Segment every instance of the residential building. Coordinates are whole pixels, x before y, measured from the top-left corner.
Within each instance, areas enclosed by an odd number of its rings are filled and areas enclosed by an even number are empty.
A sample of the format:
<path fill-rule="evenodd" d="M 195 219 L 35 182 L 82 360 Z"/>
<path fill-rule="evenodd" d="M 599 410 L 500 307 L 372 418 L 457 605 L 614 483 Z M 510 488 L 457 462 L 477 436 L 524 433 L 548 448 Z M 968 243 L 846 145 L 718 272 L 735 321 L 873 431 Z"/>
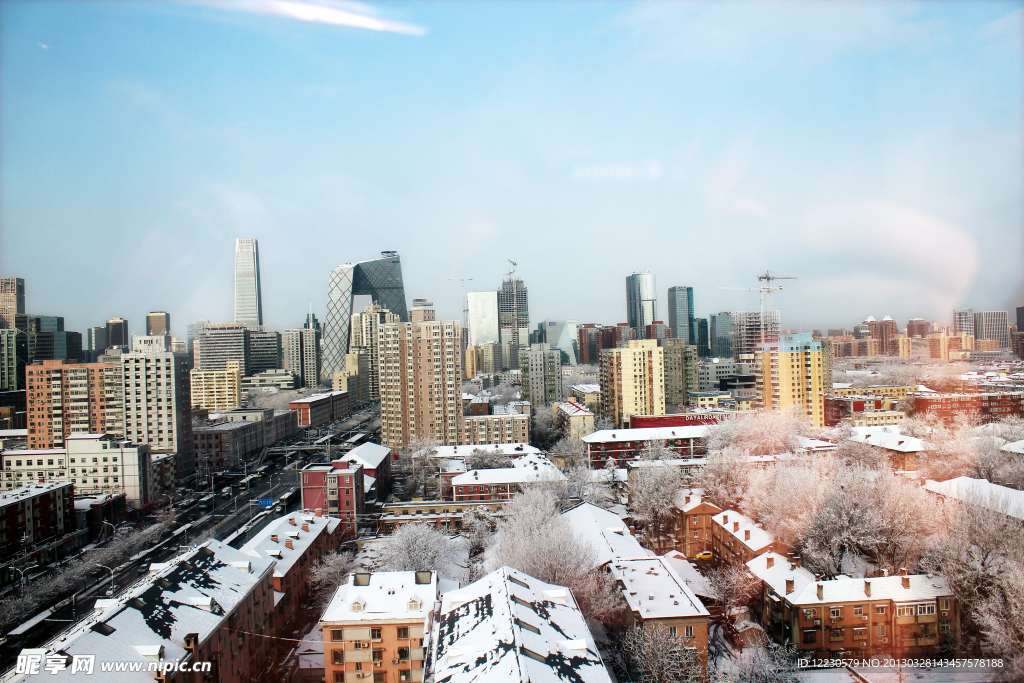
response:
<path fill-rule="evenodd" d="M 16 318 L 17 314 L 25 314 L 25 282 L 23 278 L 13 277 L 0 277 L 0 329 L 17 329 Z"/>
<path fill-rule="evenodd" d="M 498 293 L 499 341 L 503 349 L 502 368 L 519 368 L 518 352 L 520 347 L 528 342 L 529 334 L 529 318 L 528 289 L 521 279 L 514 279 L 511 275 L 503 281 Z"/>
<path fill-rule="evenodd" d="M 616 425 L 621 425 L 624 417 L 629 414 L 652 415 L 665 415 L 664 368 L 664 349 L 658 346 L 657 340 L 636 340 L 623 343 L 619 348 L 602 350 L 600 357 L 601 414 Z"/>
<path fill-rule="evenodd" d="M 905 412 L 894 409 L 899 400 L 890 396 L 876 396 L 866 395 L 824 396 L 824 404 L 825 426 L 833 427 L 843 423 L 853 426 L 870 426 L 893 425 L 899 424 L 906 416 Z"/>
<path fill-rule="evenodd" d="M 468 683 L 485 680 L 512 683 L 565 680 L 569 672 L 576 683 L 611 683 L 611 679 L 602 661 L 596 645 L 570 589 L 546 583 L 509 567 L 502 567 L 466 587 L 444 593 L 429 641 L 432 649 L 430 658 L 433 680 L 451 683 Z"/>
<path fill-rule="evenodd" d="M 514 443 L 525 442 L 529 441 L 530 425 L 530 414 L 519 412 L 513 405 L 507 412 L 484 415 L 458 416 L 457 421 L 457 445 L 483 445 L 495 443 Z M 495 408 L 506 408 L 504 405 Z"/>
<path fill-rule="evenodd" d="M 854 426 L 850 440 L 867 444 L 885 453 L 888 457 L 891 467 L 897 471 L 910 472 L 917 471 L 921 453 L 927 450 L 927 445 L 922 439 L 903 435 L 898 426 Z"/>
<path fill-rule="evenodd" d="M 300 329 L 285 330 L 281 335 L 283 363 L 282 367 L 296 377 L 300 385 L 308 389 L 314 389 L 319 385 L 320 377 L 320 331 L 318 327 L 305 327 Z"/>
<path fill-rule="evenodd" d="M 149 443 L 154 453 L 175 453 L 176 469 L 178 477 L 186 478 L 194 472 L 194 466 L 191 411 L 192 406 L 188 356 L 184 353 L 164 352 L 122 353 L 121 360 L 123 382 L 124 436 L 137 443 Z"/>
<path fill-rule="evenodd" d="M 799 559 L 794 556 L 787 556 L 774 552 L 765 552 L 746 563 L 747 570 L 758 579 L 758 594 L 754 601 L 755 614 L 767 634 L 777 642 L 795 642 L 799 637 L 794 625 L 798 618 L 796 610 L 789 601 L 793 596 L 801 594 L 807 586 L 815 582 L 816 578 L 813 573 L 800 566 Z"/>
<path fill-rule="evenodd" d="M 976 337 L 974 326 L 974 314 L 973 309 L 954 309 L 954 334 L 966 334 L 972 337 Z"/>
<path fill-rule="evenodd" d="M 547 343 L 532 344 L 530 349 L 520 353 L 520 366 L 522 374 L 522 393 L 523 399 L 539 405 L 562 400 L 561 372 L 562 360 L 561 352 L 556 349 L 551 349 Z"/>
<path fill-rule="evenodd" d="M 776 411 L 796 410 L 807 417 L 812 425 L 824 426 L 824 411 L 822 395 L 824 387 L 821 342 L 813 340 L 811 334 L 780 335 L 779 341 L 758 345 L 760 371 L 757 382 L 758 402 L 764 409 Z"/>
<path fill-rule="evenodd" d="M 931 332 L 931 323 L 921 318 L 916 318 L 908 320 L 906 331 L 906 336 L 910 338 L 926 338 Z"/>
<path fill-rule="evenodd" d="M 327 516 L 340 519 L 339 533 L 346 538 L 357 536 L 359 528 L 359 516 L 363 514 L 365 508 L 366 492 L 369 487 L 361 464 L 338 460 L 328 464 L 311 464 L 304 467 L 300 473 L 302 505 L 304 510 L 321 510 Z"/>
<path fill-rule="evenodd" d="M 645 339 L 654 339 L 659 340 L 671 338 L 671 329 L 661 321 L 654 321 L 646 326 L 644 336 Z"/>
<path fill-rule="evenodd" d="M 271 446 L 282 438 L 294 434 L 297 429 L 297 415 L 296 411 L 268 408 L 247 408 L 243 409 L 235 409 L 221 413 L 219 418 L 229 422 L 256 422 L 262 425 L 262 436 L 258 447 Z"/>
<path fill-rule="evenodd" d="M 345 355 L 345 371 L 335 372 L 332 378 L 332 390 L 337 391 L 345 391 L 349 393 L 351 407 L 353 409 L 364 405 L 370 401 L 369 385 L 370 379 L 370 358 L 369 349 L 357 348 Z"/>
<path fill-rule="evenodd" d="M 476 346 L 468 346 L 463 353 L 464 358 L 463 367 L 463 379 L 475 379 L 479 373 L 483 361 L 482 354 L 482 347 Z"/>
<path fill-rule="evenodd" d="M 369 363 L 368 387 L 370 400 L 380 400 L 379 357 L 380 329 L 383 324 L 401 323 L 400 316 L 378 305 L 370 305 L 365 308 L 363 313 L 352 315 L 350 352 L 360 348 L 368 354 Z"/>
<path fill-rule="evenodd" d="M 451 480 L 451 499 L 455 502 L 485 502 L 509 500 L 526 487 L 533 483 L 562 481 L 566 478 L 551 462 L 544 459 L 532 463 L 512 461 L 520 466 L 474 470 L 454 476 Z"/>
<path fill-rule="evenodd" d="M 48 449 L 64 447 L 66 437 L 74 434 L 105 433 L 124 435 L 124 394 L 123 369 L 120 363 L 75 364 L 64 360 L 48 360 L 38 364 L 28 366 L 26 370 L 28 437 L 28 449 Z"/>
<path fill-rule="evenodd" d="M 1009 392 L 953 393 L 940 393 L 918 394 L 914 396 L 914 413 L 920 415 L 932 415 L 948 422 L 963 414 L 972 414 L 983 422 L 988 422 L 1012 416 L 1024 417 L 1024 391 L 1011 391 Z"/>
<path fill-rule="evenodd" d="M 5 562 L 34 545 L 61 538 L 75 530 L 73 485 L 65 480 L 43 483 L 34 483 L 0 492 L 0 562 Z"/>
<path fill-rule="evenodd" d="M 319 394 L 315 394 L 289 403 L 289 409 L 297 413 L 297 422 L 300 427 L 316 427 L 346 417 L 350 412 L 349 397 L 347 391 L 332 391 Z"/>
<path fill-rule="evenodd" d="M 932 493 L 969 506 L 996 512 L 1014 520 L 1024 521 L 1024 491 L 994 483 L 984 479 L 962 476 L 944 481 L 925 480 L 924 488 Z M 1024 453 L 1024 441 L 1003 446 L 1002 450 L 1013 453 Z"/>
<path fill-rule="evenodd" d="M 613 459 L 619 464 L 640 458 L 643 449 L 649 445 L 660 444 L 678 453 L 681 458 L 689 458 L 706 455 L 704 440 L 708 428 L 704 424 L 691 426 L 674 426 L 600 430 L 582 437 L 588 448 L 588 455 L 591 469 L 599 469 L 605 467 L 608 460 Z"/>
<path fill-rule="evenodd" d="M 654 275 L 646 272 L 642 273 L 635 272 L 626 278 L 627 320 L 630 327 L 635 331 L 637 339 L 645 339 L 646 326 L 657 320 L 656 302 L 657 298 L 655 279 Z"/>
<path fill-rule="evenodd" d="M 461 530 L 464 515 L 482 506 L 488 508 L 495 517 L 500 516 L 500 511 L 503 501 L 493 501 L 486 504 L 478 502 L 456 503 L 449 500 L 430 500 L 426 501 L 407 501 L 384 504 L 378 522 L 378 532 L 388 535 L 404 524 L 412 523 L 425 524 L 441 530 L 455 532 Z"/>
<path fill-rule="evenodd" d="M 890 342 L 897 337 L 899 331 L 895 321 L 890 316 L 884 316 L 881 321 L 876 320 L 873 316 L 869 316 L 862 324 L 867 326 L 871 338 L 879 341 L 879 348 L 881 353 L 891 355 L 890 350 Z"/>
<path fill-rule="evenodd" d="M 689 392 L 705 392 L 718 390 L 725 379 L 736 375 L 745 370 L 752 370 L 752 364 L 742 364 L 730 358 L 716 358 L 697 359 L 695 371 L 695 386 Z M 694 354 L 697 348 L 694 347 Z M 668 379 L 666 375 L 666 384 Z"/>
<path fill-rule="evenodd" d="M 436 310 L 432 302 L 426 299 L 420 298 L 414 298 L 412 306 L 410 310 L 410 322 L 432 322 L 436 320 Z"/>
<path fill-rule="evenodd" d="M 564 435 L 578 438 L 594 432 L 595 415 L 582 404 L 572 401 L 555 403 L 553 408 L 556 422 Z"/>
<path fill-rule="evenodd" d="M 157 336 L 170 335 L 171 325 L 169 313 L 160 311 L 161 312 L 150 312 L 146 317 L 146 336 Z"/>
<path fill-rule="evenodd" d="M 466 294 L 468 337 L 468 346 L 475 347 L 499 342 L 498 291 L 471 291 Z"/>
<path fill-rule="evenodd" d="M 234 284 L 234 322 L 253 329 L 263 328 L 261 293 L 261 284 L 258 243 L 257 238 L 237 238 L 235 245 Z"/>
<path fill-rule="evenodd" d="M 840 385 L 836 385 L 826 390 L 827 394 L 835 396 L 848 396 L 867 395 L 885 397 L 892 397 L 897 399 L 901 399 L 914 392 L 916 392 L 920 389 L 920 385 L 868 385 L 857 387 L 851 387 Z"/>
<path fill-rule="evenodd" d="M 328 309 L 323 329 L 321 375 L 323 379 L 332 378 L 334 372 L 345 370 L 345 356 L 349 352 L 353 297 L 357 295 L 369 295 L 381 308 L 398 316 L 399 321 L 408 321 L 400 258 L 397 252 L 386 251 L 377 259 L 343 264 L 332 270 L 329 278 L 328 299 Z"/>
<path fill-rule="evenodd" d="M 252 376 L 270 370 L 282 369 L 281 335 L 277 332 L 253 329 L 248 331 L 249 341 L 249 359 L 247 376 Z"/>
<path fill-rule="evenodd" d="M 195 427 L 192 431 L 193 451 L 201 472 L 205 475 L 210 469 L 227 469 L 241 467 L 253 459 L 262 449 L 264 445 L 263 440 L 264 426 L 258 422 L 225 422 Z"/>
<path fill-rule="evenodd" d="M 373 478 L 377 485 L 378 495 L 390 491 L 391 481 L 391 467 L 394 454 L 391 449 L 374 443 L 364 443 L 335 458 L 335 462 L 342 462 L 349 463 L 350 468 L 356 465 L 362 467 L 364 476 Z"/>
<path fill-rule="evenodd" d="M 333 683 L 346 683 L 360 679 L 385 682 L 399 681 L 420 682 L 424 680 L 427 649 L 424 644 L 432 640 L 428 634 L 434 607 L 439 595 L 437 574 L 431 571 L 354 573 L 337 590 L 321 618 L 324 646 L 324 680 Z"/>
<path fill-rule="evenodd" d="M 677 491 L 673 505 L 674 513 L 671 518 L 672 525 L 668 534 L 661 538 L 652 539 L 656 551 L 663 554 L 672 550 L 678 551 L 692 560 L 700 553 L 713 549 L 713 517 L 723 510 L 703 497 L 703 490 L 699 488 L 682 488 Z"/>
<path fill-rule="evenodd" d="M 109 347 L 116 347 L 129 348 L 131 336 L 130 338 L 127 320 L 120 318 L 113 318 L 106 321 L 107 342 Z"/>
<path fill-rule="evenodd" d="M 677 286 L 668 288 L 667 300 L 668 310 L 668 326 L 671 330 L 673 338 L 683 340 L 684 345 L 696 346 L 696 336 L 693 295 L 693 287 Z"/>
<path fill-rule="evenodd" d="M 758 556 L 768 552 L 785 552 L 791 550 L 775 540 L 773 535 L 748 517 L 734 510 L 726 510 L 712 516 L 711 536 L 712 550 L 717 560 L 733 566 L 742 566 Z"/>
<path fill-rule="evenodd" d="M 577 327 L 578 342 L 577 347 L 579 353 L 578 360 L 579 364 L 584 365 L 596 365 L 598 362 L 598 355 L 601 348 L 601 336 L 602 326 L 591 324 L 585 324 Z"/>
<path fill-rule="evenodd" d="M 573 385 L 570 389 L 570 397 L 576 402 L 583 405 L 590 411 L 595 412 L 600 411 L 601 395 L 600 384 L 579 384 Z"/>
<path fill-rule="evenodd" d="M 1009 317 L 1007 311 L 980 311 L 974 313 L 974 334 L 975 340 L 992 340 L 997 342 L 999 349 L 1010 349 L 1009 328 Z"/>
<path fill-rule="evenodd" d="M 241 403 L 241 391 L 242 375 L 238 361 L 227 361 L 225 370 L 197 370 L 190 370 L 191 400 L 193 406 L 205 409 L 211 412 L 222 412 L 238 408 Z"/>

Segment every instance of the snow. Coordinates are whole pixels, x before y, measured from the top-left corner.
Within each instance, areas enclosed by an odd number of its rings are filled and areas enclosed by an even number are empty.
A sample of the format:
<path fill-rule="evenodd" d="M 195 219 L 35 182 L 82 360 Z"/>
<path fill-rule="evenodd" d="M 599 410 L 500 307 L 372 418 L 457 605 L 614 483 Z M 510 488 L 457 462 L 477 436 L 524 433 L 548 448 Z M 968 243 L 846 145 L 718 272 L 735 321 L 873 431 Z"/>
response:
<path fill-rule="evenodd" d="M 699 439 L 705 437 L 708 427 L 704 425 L 697 425 L 693 426 L 678 426 L 604 430 L 596 431 L 581 438 L 587 444 L 601 443 L 624 442 L 683 439 Z"/>
<path fill-rule="evenodd" d="M 508 567 L 502 567 L 464 588 L 444 594 L 431 640 L 433 651 L 433 679 L 438 683 L 467 683 L 484 680 L 504 682 L 559 683 L 570 680 L 586 683 L 610 683 L 611 679 L 602 662 L 592 637 L 569 589 L 543 582 Z"/>
<path fill-rule="evenodd" d="M 926 450 L 926 444 L 922 439 L 901 434 L 898 426 L 876 426 L 872 427 L 852 427 L 853 433 L 849 440 L 864 443 L 872 446 L 889 450 L 906 453 L 914 453 Z"/>
<path fill-rule="evenodd" d="M 673 550 L 662 556 L 665 560 L 675 571 L 687 586 L 695 595 L 713 598 L 714 592 L 707 580 L 687 558 L 680 552 Z"/>
<path fill-rule="evenodd" d="M 1020 441 L 1008 443 L 1001 447 L 1001 451 L 1002 450 L 1014 453 L 1024 454 L 1024 440 Z"/>
<path fill-rule="evenodd" d="M 349 576 L 347 583 L 339 587 L 321 618 L 321 622 L 338 622 L 379 621 L 389 619 L 400 619 L 406 621 L 426 620 L 437 598 L 437 574 L 431 571 L 429 583 L 416 583 L 417 571 L 356 573 Z M 368 585 L 356 585 L 357 580 L 368 577 Z M 415 603 L 416 607 L 412 608 L 411 603 Z"/>
<path fill-rule="evenodd" d="M 582 393 L 588 394 L 595 393 L 600 393 L 601 389 L 599 384 L 578 384 L 572 386 L 571 389 L 576 390 Z"/>
<path fill-rule="evenodd" d="M 560 481 L 565 479 L 565 475 L 552 465 L 544 465 L 538 464 L 531 467 L 520 467 L 474 470 L 452 477 L 452 486 L 484 484 L 489 485 L 511 483 L 523 484 L 544 481 Z"/>
<path fill-rule="evenodd" d="M 289 572 L 293 564 L 307 552 L 309 547 L 323 534 L 333 533 L 340 523 L 340 519 L 328 517 L 317 517 L 311 514 L 295 513 L 280 517 L 268 524 L 250 540 L 240 548 L 241 552 L 250 557 L 275 559 L 269 553 L 274 552 L 280 553 L 275 571 L 283 576 Z M 289 549 L 286 545 L 288 539 L 292 540 L 293 548 Z M 272 535 L 277 535 L 277 541 L 270 540 Z M 308 531 L 303 531 L 303 524 L 308 525 Z"/>
<path fill-rule="evenodd" d="M 711 517 L 715 522 L 721 526 L 730 534 L 753 551 L 759 550 L 769 545 L 774 539 L 773 535 L 755 524 L 752 520 L 741 513 L 733 510 L 727 510 Z M 750 532 L 750 539 L 745 538 L 747 530 Z"/>
<path fill-rule="evenodd" d="M 942 482 L 927 480 L 924 486 L 929 491 L 964 502 L 973 504 L 1000 512 L 1006 511 L 1009 516 L 1024 520 L 1024 492 L 1004 486 L 994 484 L 984 479 L 979 479 L 963 476 Z"/>
<path fill-rule="evenodd" d="M 471 455 L 474 450 L 488 451 L 490 452 L 497 451 L 505 455 L 514 456 L 537 454 L 541 454 L 542 450 L 525 443 L 495 443 L 491 444 L 482 444 L 455 446 L 437 446 L 432 449 L 435 453 L 431 456 L 441 459 L 454 459 Z"/>
<path fill-rule="evenodd" d="M 611 574 L 624 585 L 623 595 L 632 611 L 639 614 L 641 619 L 659 619 L 710 616 L 708 611 L 681 577 L 663 557 L 649 557 L 651 558 L 617 559 L 610 564 Z"/>
<path fill-rule="evenodd" d="M 813 583 L 815 579 L 814 574 L 802 567 L 791 568 L 791 560 L 785 556 L 771 551 L 758 556 L 746 564 L 751 573 L 766 584 L 779 596 L 787 596 L 787 580 L 793 580 L 793 589 L 790 595 L 798 595 L 804 591 L 809 584 Z M 772 560 L 772 567 L 767 567 L 769 558 Z"/>
<path fill-rule="evenodd" d="M 640 558 L 649 555 L 648 551 L 644 549 L 630 532 L 628 528 L 616 514 L 589 503 L 583 503 L 562 513 L 561 518 L 567 522 L 575 535 L 595 548 L 597 552 L 596 566 L 602 566 L 616 558 Z"/>
<path fill-rule="evenodd" d="M 801 591 L 792 593 L 788 601 L 794 605 L 820 604 L 850 602 L 860 600 L 891 600 L 896 603 L 902 603 L 927 600 L 933 600 L 938 597 L 951 597 L 952 593 L 941 577 L 929 575 L 911 575 L 907 577 L 897 575 L 865 579 L 843 578 L 824 581 L 811 582 Z M 820 600 L 817 595 L 818 585 L 823 588 L 823 596 Z M 903 578 L 909 579 L 909 588 L 903 588 Z M 870 582 L 870 599 L 865 592 L 865 587 Z"/>
<path fill-rule="evenodd" d="M 592 412 L 580 404 L 571 402 L 564 402 L 555 404 L 558 410 L 568 416 L 584 416 L 593 415 Z"/>
<path fill-rule="evenodd" d="M 391 449 L 374 443 L 364 443 L 350 451 L 341 457 L 337 458 L 338 461 L 355 462 L 362 465 L 367 469 L 374 469 L 378 467 L 383 460 L 391 454 Z"/>

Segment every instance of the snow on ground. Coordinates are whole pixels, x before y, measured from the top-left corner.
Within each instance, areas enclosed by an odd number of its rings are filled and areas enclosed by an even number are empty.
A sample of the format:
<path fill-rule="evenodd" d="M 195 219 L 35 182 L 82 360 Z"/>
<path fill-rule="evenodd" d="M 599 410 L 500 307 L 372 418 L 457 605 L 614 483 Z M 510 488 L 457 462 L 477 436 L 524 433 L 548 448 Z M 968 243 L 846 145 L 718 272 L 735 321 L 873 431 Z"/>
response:
<path fill-rule="evenodd" d="M 894 668 L 884 668 L 856 667 L 856 672 L 871 683 L 984 683 L 997 680 L 998 669 L 984 668 L 939 667 L 929 668 L 906 668 L 901 671 Z"/>

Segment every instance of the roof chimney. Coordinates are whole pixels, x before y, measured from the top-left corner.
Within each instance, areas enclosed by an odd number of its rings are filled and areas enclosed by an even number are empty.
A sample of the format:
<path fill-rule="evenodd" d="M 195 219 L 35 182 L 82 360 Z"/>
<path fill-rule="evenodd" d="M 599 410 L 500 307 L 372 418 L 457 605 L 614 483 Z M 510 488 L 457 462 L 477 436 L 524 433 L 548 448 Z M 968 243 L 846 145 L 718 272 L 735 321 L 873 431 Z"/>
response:
<path fill-rule="evenodd" d="M 738 521 L 734 521 L 733 524 L 733 531 L 735 532 L 739 530 L 739 523 Z"/>
<path fill-rule="evenodd" d="M 795 590 L 795 579 L 791 578 L 786 578 L 786 594 L 788 595 Z"/>
<path fill-rule="evenodd" d="M 745 535 L 744 540 L 749 541 L 750 539 L 750 535 L 751 533 L 749 529 L 748 529 L 746 530 L 745 531 Z"/>
<path fill-rule="evenodd" d="M 305 531 L 309 531 L 309 524 L 304 522 L 302 525 L 302 530 Z"/>
<path fill-rule="evenodd" d="M 278 535 L 276 534 L 271 534 L 270 538 L 272 542 L 277 543 L 278 541 Z"/>
<path fill-rule="evenodd" d="M 904 574 L 901 578 L 902 582 L 902 585 L 904 589 L 910 589 L 910 577 L 905 575 Z"/>
<path fill-rule="evenodd" d="M 318 517 L 322 517 L 322 510 L 321 508 L 317 508 L 315 511 L 315 516 Z"/>
<path fill-rule="evenodd" d="M 900 568 L 899 571 L 899 575 L 902 576 L 908 576 L 908 572 L 907 568 Z"/>
<path fill-rule="evenodd" d="M 292 517 L 289 518 L 289 523 L 294 526 L 298 525 L 297 524 L 294 518 Z"/>
<path fill-rule="evenodd" d="M 688 494 L 685 498 L 685 504 L 689 504 L 690 502 L 690 497 Z"/>
<path fill-rule="evenodd" d="M 871 585 L 870 581 L 865 580 L 864 583 L 864 592 L 866 597 L 871 597 Z"/>
<path fill-rule="evenodd" d="M 766 568 L 772 568 L 774 565 L 774 557 L 770 555 L 766 558 Z"/>
<path fill-rule="evenodd" d="M 285 543 L 286 547 L 290 549 L 293 549 L 293 543 L 291 538 L 286 538 Z"/>
<path fill-rule="evenodd" d="M 727 525 L 728 523 L 728 515 L 726 514 L 727 515 L 723 515 L 723 525 Z"/>
<path fill-rule="evenodd" d="M 823 600 L 823 584 L 819 583 L 817 585 L 817 599 L 819 600 Z"/>

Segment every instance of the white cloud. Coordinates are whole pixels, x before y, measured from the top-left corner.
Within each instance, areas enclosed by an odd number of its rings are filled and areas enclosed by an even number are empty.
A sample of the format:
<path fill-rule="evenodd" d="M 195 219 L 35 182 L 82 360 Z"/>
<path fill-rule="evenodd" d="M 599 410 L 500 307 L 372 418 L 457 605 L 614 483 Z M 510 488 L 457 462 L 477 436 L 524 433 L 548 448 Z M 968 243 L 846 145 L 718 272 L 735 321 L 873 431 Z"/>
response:
<path fill-rule="evenodd" d="M 359 28 L 369 30 L 414 35 L 424 35 L 427 31 L 423 27 L 381 18 L 373 7 L 357 2 L 341 2 L 337 0 L 194 0 L 199 3 L 224 9 L 289 18 L 301 21 Z"/>

